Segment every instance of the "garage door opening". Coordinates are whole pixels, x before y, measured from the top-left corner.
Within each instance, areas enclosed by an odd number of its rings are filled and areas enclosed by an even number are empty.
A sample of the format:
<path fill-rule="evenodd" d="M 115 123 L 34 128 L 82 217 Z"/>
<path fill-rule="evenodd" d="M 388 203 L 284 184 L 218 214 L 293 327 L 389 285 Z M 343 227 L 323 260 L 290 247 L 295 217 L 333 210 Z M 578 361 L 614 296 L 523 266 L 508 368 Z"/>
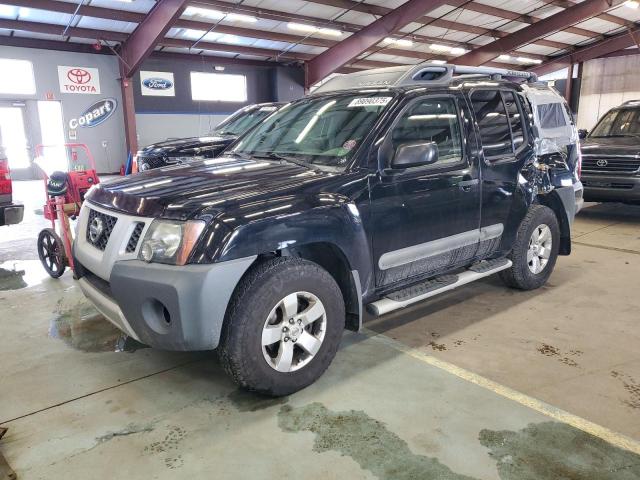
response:
<path fill-rule="evenodd" d="M 24 114 L 23 107 L 0 107 L 0 134 L 5 153 L 9 161 L 9 166 L 13 170 L 30 168 L 30 157 L 29 146 L 25 130 L 24 121 Z"/>
<path fill-rule="evenodd" d="M 38 101 L 38 113 L 43 147 L 40 156 L 37 160 L 39 166 L 49 175 L 55 171 L 67 171 L 68 167 L 67 151 L 64 145 L 65 139 L 61 101 Z"/>

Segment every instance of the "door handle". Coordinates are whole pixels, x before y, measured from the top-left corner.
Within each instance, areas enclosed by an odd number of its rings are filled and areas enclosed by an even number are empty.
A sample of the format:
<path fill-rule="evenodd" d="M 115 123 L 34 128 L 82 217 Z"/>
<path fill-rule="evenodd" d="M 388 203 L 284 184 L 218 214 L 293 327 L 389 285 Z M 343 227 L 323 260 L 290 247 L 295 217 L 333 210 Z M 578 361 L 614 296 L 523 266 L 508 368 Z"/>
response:
<path fill-rule="evenodd" d="M 471 180 L 466 180 L 458 182 L 458 185 L 461 191 L 467 192 L 471 191 L 473 186 L 479 184 L 479 179 L 473 179 Z"/>

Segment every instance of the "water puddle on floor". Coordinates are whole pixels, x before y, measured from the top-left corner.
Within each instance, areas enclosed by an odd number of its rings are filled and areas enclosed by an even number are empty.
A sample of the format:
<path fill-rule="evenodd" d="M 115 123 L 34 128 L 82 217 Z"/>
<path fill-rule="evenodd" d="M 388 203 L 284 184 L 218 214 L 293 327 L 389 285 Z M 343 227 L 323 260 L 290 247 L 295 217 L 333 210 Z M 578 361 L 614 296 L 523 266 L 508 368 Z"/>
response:
<path fill-rule="evenodd" d="M 17 290 L 38 285 L 50 278 L 44 269 L 39 260 L 13 260 L 0 263 L 0 291 Z"/>
<path fill-rule="evenodd" d="M 56 315 L 51 321 L 48 333 L 49 337 L 61 340 L 70 347 L 85 352 L 133 352 L 146 346 L 139 343 L 126 335 L 113 325 L 92 306 L 82 302 L 70 307 L 63 307 L 59 304 Z"/>

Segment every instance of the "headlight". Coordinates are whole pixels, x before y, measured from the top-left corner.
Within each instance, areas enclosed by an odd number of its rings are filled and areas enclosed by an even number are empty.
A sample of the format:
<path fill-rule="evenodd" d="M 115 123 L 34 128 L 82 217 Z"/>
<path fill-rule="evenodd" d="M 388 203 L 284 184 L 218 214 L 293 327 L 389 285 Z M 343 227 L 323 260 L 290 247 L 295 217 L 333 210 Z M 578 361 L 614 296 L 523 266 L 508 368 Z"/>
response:
<path fill-rule="evenodd" d="M 173 222 L 175 221 L 154 220 L 152 223 L 145 236 L 140 251 L 139 258 L 147 262 L 154 262 L 178 265 L 185 265 L 197 241 L 205 226 L 204 221 Z"/>

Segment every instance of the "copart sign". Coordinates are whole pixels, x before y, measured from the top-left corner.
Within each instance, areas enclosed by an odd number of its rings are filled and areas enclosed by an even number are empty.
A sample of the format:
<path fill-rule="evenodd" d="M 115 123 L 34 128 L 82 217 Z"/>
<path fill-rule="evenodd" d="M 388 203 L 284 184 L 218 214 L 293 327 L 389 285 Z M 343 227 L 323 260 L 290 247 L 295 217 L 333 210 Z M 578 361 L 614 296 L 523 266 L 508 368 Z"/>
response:
<path fill-rule="evenodd" d="M 71 130 L 75 130 L 79 127 L 87 128 L 88 127 L 94 127 L 101 124 L 113 115 L 117 107 L 117 100 L 113 98 L 106 98 L 95 103 L 86 109 L 81 115 L 76 118 L 72 118 L 69 122 L 69 127 Z"/>
<path fill-rule="evenodd" d="M 61 93 L 78 94 L 100 94 L 99 70 L 95 68 L 85 67 L 62 66 L 58 66 L 58 70 L 60 89 Z"/>

